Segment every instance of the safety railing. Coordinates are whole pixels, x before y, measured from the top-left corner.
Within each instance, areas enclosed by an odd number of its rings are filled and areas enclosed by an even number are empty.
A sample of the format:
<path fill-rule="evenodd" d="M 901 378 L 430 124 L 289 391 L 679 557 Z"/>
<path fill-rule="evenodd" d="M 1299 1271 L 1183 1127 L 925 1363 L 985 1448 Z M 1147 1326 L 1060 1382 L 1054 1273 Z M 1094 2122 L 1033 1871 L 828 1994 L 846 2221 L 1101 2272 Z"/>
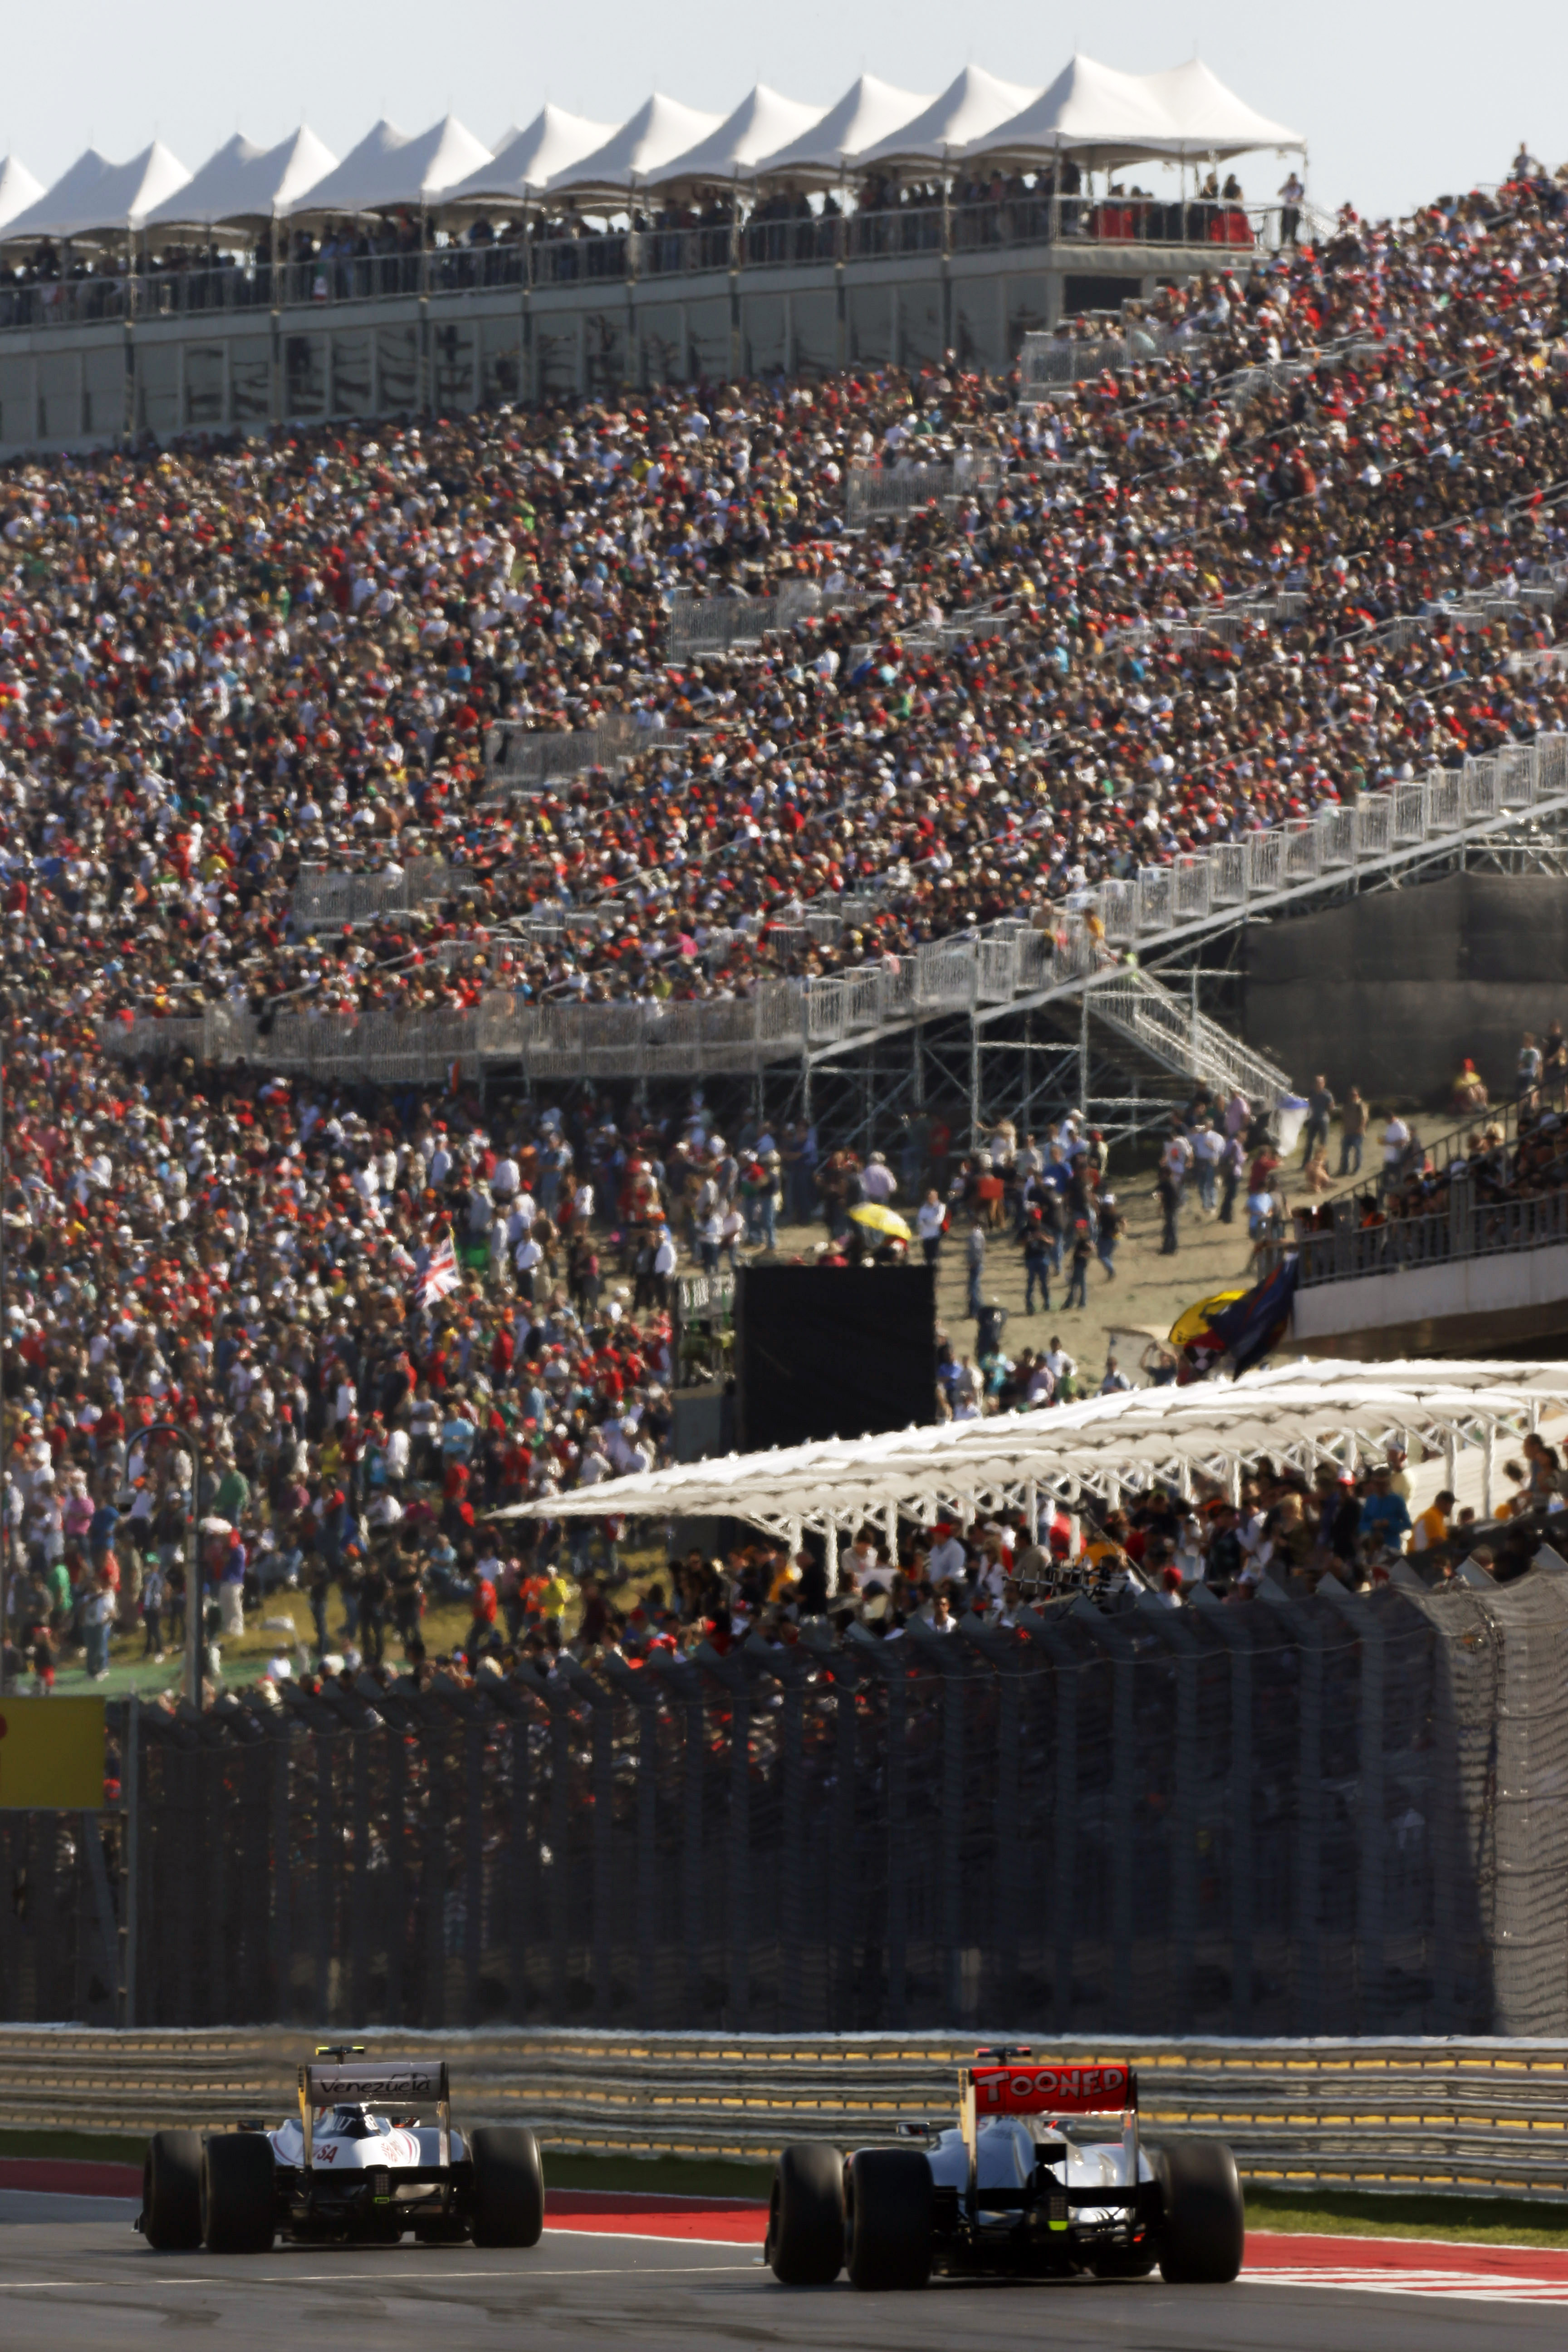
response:
<path fill-rule="evenodd" d="M 1214 1092 L 1226 1095 L 1237 1088 L 1256 1103 L 1273 1106 L 1289 1088 L 1289 1075 L 1261 1055 L 1252 1052 L 1223 1028 L 1142 970 L 1133 969 L 1114 971 L 1091 982 L 1088 1000 L 1094 1013 L 1152 1055 L 1164 1067 L 1199 1079 Z"/>
<path fill-rule="evenodd" d="M 617 715 L 593 728 L 570 730 L 531 730 L 522 721 L 497 720 L 487 730 L 485 741 L 486 799 L 500 798 L 542 790 L 552 782 L 607 767 L 653 746 L 665 730 L 662 719 L 656 713 Z"/>
<path fill-rule="evenodd" d="M 301 310 L 469 292 L 663 278 L 792 266 L 807 268 L 1036 247 L 1184 249 L 1210 256 L 1276 247 L 1280 240 L 1280 208 L 1114 197 L 1101 201 L 1030 192 L 996 200 L 920 204 L 774 218 L 764 203 L 748 220 L 647 221 L 595 230 L 577 215 L 533 221 L 524 236 L 511 221 L 421 244 L 380 227 L 328 235 L 315 254 L 263 242 L 252 249 L 207 250 L 129 273 L 109 267 L 48 275 L 26 262 L 0 276 L 0 331 L 273 309 Z"/>
<path fill-rule="evenodd" d="M 907 2122 L 946 2121 L 956 2107 L 957 2076 L 978 2045 L 1022 2042 L 1083 2061 L 1128 2063 L 1137 2073 L 1143 2128 L 1214 2136 L 1232 2147 L 1244 2179 L 1302 2187 L 1413 2186 L 1558 2199 L 1568 2196 L 1568 2042 L 1516 2038 L 1216 2040 L 1052 2036 L 1026 2018 L 1002 2031 L 868 2032 L 843 2037 L 489 2027 L 456 2035 L 394 2029 L 376 2036 L 381 2057 L 439 2055 L 449 2066 L 454 2107 L 465 2121 L 531 2126 L 549 2148 L 770 2158 L 784 2141 L 816 2137 L 842 2147 L 896 2140 Z M 0 2029 L 0 2124 L 10 2129 L 147 2134 L 166 2127 L 221 2128 L 251 2115 L 285 2116 L 295 2097 L 300 2053 L 342 2029 L 323 2018 L 314 2026 L 133 2032 Z"/>
<path fill-rule="evenodd" d="M 289 906 L 295 936 L 302 937 L 319 929 L 334 929 L 374 920 L 392 913 L 410 911 L 443 895 L 458 879 L 454 871 L 438 859 L 410 859 L 406 865 L 362 873 L 315 867 L 302 872 L 296 883 Z"/>
<path fill-rule="evenodd" d="M 734 595 L 702 596 L 685 589 L 673 591 L 667 627 L 667 657 L 674 662 L 725 654 L 734 646 L 759 644 L 763 635 L 797 625 L 803 619 L 832 610 L 855 608 L 868 600 L 866 592 L 852 590 L 825 591 L 815 582 L 782 583 L 772 596 L 760 598 Z"/>
<path fill-rule="evenodd" d="M 1568 735 L 1550 735 L 1319 814 L 1100 884 L 1051 908 L 1046 929 L 1011 920 L 924 945 L 913 955 L 802 981 L 763 980 L 751 997 L 710 999 L 676 1006 L 645 1003 L 628 1023 L 620 1005 L 540 1006 L 522 994 L 486 1013 L 483 1054 L 543 1075 L 637 1075 L 653 1070 L 754 1069 L 766 1061 L 827 1051 L 914 1020 L 968 1011 L 986 1020 L 1008 1005 L 1084 982 L 1132 950 L 1234 921 L 1238 911 L 1315 891 L 1358 871 L 1388 866 L 1568 807 Z M 257 1055 L 279 1067 L 325 1068 L 374 1079 L 382 1074 L 355 1015 L 279 1014 Z M 307 877 L 315 896 L 297 904 L 296 928 L 366 920 L 393 905 L 392 889 L 416 887 L 384 876 Z M 402 1075 L 413 1060 L 439 1078 L 444 1064 L 474 1056 L 476 1037 L 449 1035 L 440 1013 L 398 1016 L 394 1057 Z M 169 1022 L 145 1018 L 104 1024 L 105 1048 L 121 1055 L 197 1050 Z M 830 947 L 876 907 L 843 900 L 805 911 L 799 928 L 816 943 Z M 463 870 L 431 865 L 416 886 L 429 896 L 461 887 Z M 598 909 L 550 915 L 546 929 L 599 921 Z M 1225 1033 L 1216 1029 L 1205 1049 L 1219 1055 Z M 418 1034 L 420 1022 L 435 1024 L 428 1046 Z M 226 1039 L 238 1034 L 225 1007 Z"/>
<path fill-rule="evenodd" d="M 1350 1213 L 1333 1231 L 1308 1234 L 1275 1247 L 1275 1256 L 1292 1247 L 1298 1254 L 1298 1284 L 1305 1287 L 1545 1247 L 1568 1241 L 1568 1188 L 1511 1200 L 1477 1202 L 1470 1181 L 1462 1174 L 1450 1178 L 1447 1190 L 1435 1195 L 1429 1213 L 1362 1225 Z"/>
<path fill-rule="evenodd" d="M 945 465 L 903 458 L 891 464 L 856 466 L 849 470 L 846 482 L 846 527 L 853 530 L 877 515 L 910 512 L 935 504 L 972 496 L 987 503 L 998 495 L 1005 480 L 1005 461 L 999 452 L 964 450 Z"/>

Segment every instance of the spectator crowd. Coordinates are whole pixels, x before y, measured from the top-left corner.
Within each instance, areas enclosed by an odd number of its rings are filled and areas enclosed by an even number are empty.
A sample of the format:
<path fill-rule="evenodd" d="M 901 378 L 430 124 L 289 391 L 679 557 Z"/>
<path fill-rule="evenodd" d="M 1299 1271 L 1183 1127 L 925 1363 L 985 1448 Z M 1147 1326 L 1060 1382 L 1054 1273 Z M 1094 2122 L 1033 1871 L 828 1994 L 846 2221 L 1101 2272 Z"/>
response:
<path fill-rule="evenodd" d="M 616 1521 L 571 1540 L 486 1515 L 664 1459 L 670 1433 L 672 1276 L 772 1240 L 781 1202 L 820 1212 L 837 1241 L 879 1182 L 799 1126 L 723 1138 L 700 1095 L 678 1114 L 588 1097 L 484 1104 L 461 1069 L 440 1089 L 358 1089 L 110 1052 L 129 1020 L 228 1005 L 255 1014 L 460 1007 L 499 984 L 523 1001 L 737 997 L 764 979 L 876 962 L 1004 913 L 1042 925 L 1090 886 L 1563 724 L 1568 697 L 1545 599 L 1477 630 L 1435 602 L 1519 591 L 1568 562 L 1567 236 L 1556 183 L 1531 176 L 1375 227 L 1345 210 L 1335 236 L 1161 295 L 1146 356 L 1029 405 L 967 366 L 656 391 L 556 407 L 21 462 L 0 474 L 0 866 L 5 899 L 7 1640 L 42 1677 L 68 1632 L 102 1672 L 110 1631 L 136 1625 L 154 1656 L 182 1620 L 184 1511 L 198 1501 L 217 1634 L 278 1585 L 309 1594 L 321 1654 L 344 1637 L 374 1663 L 393 1633 L 413 1658 L 430 1596 L 475 1603 L 470 1654 L 560 1638 L 567 1564 L 589 1582 L 612 1566 Z M 1005 1226 L 1038 1275 L 1113 1276 L 1118 1220 L 1097 1139 L 1068 1119 L 1043 1139 L 917 1137 L 903 1191 L 930 1255 L 955 1197 L 974 1239 Z M 485 747 L 496 721 L 574 730 L 621 718 L 636 747 L 622 764 L 517 796 L 496 789 Z M 1207 1106 L 1168 1147 L 1171 1248 L 1184 1185 L 1227 1219 L 1263 1149 L 1246 1104 Z M 826 600 L 747 652 L 672 658 L 670 599 L 812 585 Z M 293 916 L 302 872 L 403 868 L 435 856 L 448 870 L 418 909 L 325 935 Z M 847 529 L 847 477 L 969 449 L 1000 458 L 999 486 Z M 1062 1393 L 1042 1359 L 943 1381 L 952 1412 Z M 1225 644 L 1171 633 L 1198 607 L 1280 593 Z M 850 904 L 835 937 L 802 930 L 804 906 Z M 1377 630 L 1427 611 L 1405 644 Z"/>

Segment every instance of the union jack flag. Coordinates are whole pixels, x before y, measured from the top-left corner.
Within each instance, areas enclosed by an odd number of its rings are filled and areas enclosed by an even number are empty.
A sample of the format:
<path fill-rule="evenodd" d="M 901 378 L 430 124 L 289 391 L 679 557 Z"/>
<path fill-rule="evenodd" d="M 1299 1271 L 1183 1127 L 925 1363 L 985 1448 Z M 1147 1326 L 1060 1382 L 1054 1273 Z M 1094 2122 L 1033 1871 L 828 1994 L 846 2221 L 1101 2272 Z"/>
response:
<path fill-rule="evenodd" d="M 433 1249 L 424 1273 L 416 1278 L 413 1292 L 414 1305 L 421 1309 L 457 1290 L 461 1284 L 452 1236 L 449 1229 L 443 1239 Z"/>

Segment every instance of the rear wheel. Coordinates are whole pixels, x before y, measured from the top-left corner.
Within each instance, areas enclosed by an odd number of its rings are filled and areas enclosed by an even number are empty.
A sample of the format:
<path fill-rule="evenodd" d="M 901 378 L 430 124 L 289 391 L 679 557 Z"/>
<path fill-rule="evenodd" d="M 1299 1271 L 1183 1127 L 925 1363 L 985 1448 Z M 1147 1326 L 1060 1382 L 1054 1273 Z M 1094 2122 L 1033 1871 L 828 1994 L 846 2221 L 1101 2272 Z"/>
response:
<path fill-rule="evenodd" d="M 268 2252 L 274 2241 L 274 2158 L 270 2142 L 259 2132 L 210 2134 L 202 2144 L 201 2190 L 201 2240 L 209 2252 L 226 2253 Z"/>
<path fill-rule="evenodd" d="M 1221 2284 L 1235 2280 L 1241 2267 L 1245 2242 L 1244 2202 L 1234 2156 L 1222 2143 L 1195 2137 L 1173 2139 L 1150 2151 L 1151 2163 L 1160 2188 L 1159 2261 L 1166 2282 L 1184 2284 Z"/>
<path fill-rule="evenodd" d="M 928 2159 L 919 2149 L 883 2148 L 858 2151 L 850 2158 L 845 2176 L 846 2259 L 852 2285 L 867 2291 L 911 2290 L 927 2285 L 931 2267 L 931 2175 Z"/>
<path fill-rule="evenodd" d="M 765 2256 L 778 2282 L 792 2285 L 824 2285 L 836 2280 L 845 2260 L 845 2201 L 843 2160 L 836 2149 L 820 2142 L 787 2145 L 780 2153 L 771 2196 Z"/>
<path fill-rule="evenodd" d="M 152 2136 L 144 2160 L 142 2225 L 146 2242 L 156 2251 L 187 2251 L 200 2244 L 202 2230 L 201 2204 L 202 2137 L 195 2131 L 162 2131 Z"/>
<path fill-rule="evenodd" d="M 542 2159 L 534 2133 L 517 2126 L 480 2126 L 467 2136 L 474 2176 L 473 2242 L 489 2247 L 529 2247 L 537 2243 L 543 2229 L 544 2187 Z"/>

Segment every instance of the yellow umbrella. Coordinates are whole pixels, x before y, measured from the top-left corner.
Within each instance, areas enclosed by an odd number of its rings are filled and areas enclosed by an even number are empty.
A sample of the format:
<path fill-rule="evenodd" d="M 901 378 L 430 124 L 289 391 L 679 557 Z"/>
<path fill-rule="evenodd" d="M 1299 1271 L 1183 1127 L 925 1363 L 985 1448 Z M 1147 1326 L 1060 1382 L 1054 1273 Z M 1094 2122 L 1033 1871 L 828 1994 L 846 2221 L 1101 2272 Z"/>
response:
<path fill-rule="evenodd" d="M 1237 1288 L 1209 1297 L 1184 1310 L 1173 1326 L 1169 1334 L 1169 1344 L 1181 1349 L 1200 1337 L 1209 1327 L 1215 1315 L 1246 1294 L 1242 1288 Z"/>
<path fill-rule="evenodd" d="M 903 1218 L 881 1202 L 865 1202 L 852 1208 L 848 1213 L 851 1219 L 867 1228 L 885 1235 L 907 1241 L 912 1238 L 911 1229 Z"/>

